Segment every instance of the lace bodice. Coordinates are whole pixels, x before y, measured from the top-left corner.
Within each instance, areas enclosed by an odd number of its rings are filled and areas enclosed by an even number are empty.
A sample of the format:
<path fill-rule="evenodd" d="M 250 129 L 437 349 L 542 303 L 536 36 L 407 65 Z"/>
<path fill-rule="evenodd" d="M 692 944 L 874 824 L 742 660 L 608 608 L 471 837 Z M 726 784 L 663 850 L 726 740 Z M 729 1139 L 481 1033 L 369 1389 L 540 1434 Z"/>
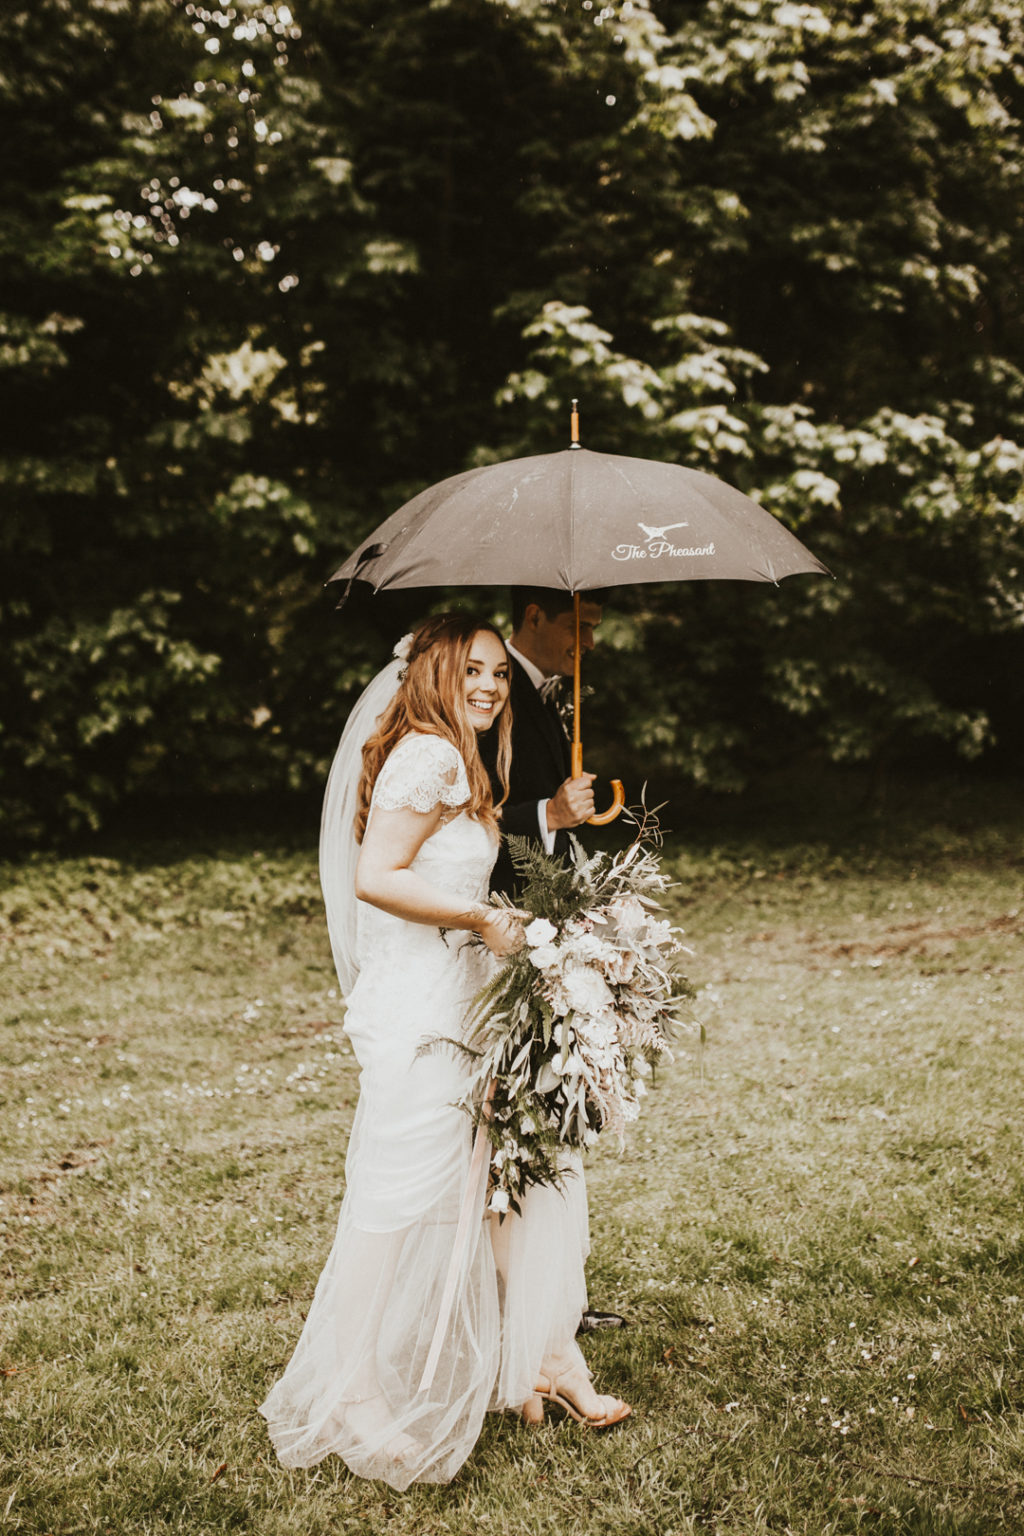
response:
<path fill-rule="evenodd" d="M 425 840 L 410 867 L 442 893 L 464 897 L 469 905 L 486 899 L 490 873 L 499 848 L 496 834 L 462 810 L 470 795 L 467 772 L 461 755 L 451 741 L 435 736 L 412 732 L 397 745 L 382 766 L 372 793 L 370 812 L 407 808 L 426 813 L 439 805 L 443 808 L 441 826 Z M 444 953 L 451 955 L 451 946 L 459 947 L 469 935 L 450 936 L 447 947 L 438 930 L 425 924 L 411 923 L 361 902 L 358 921 L 360 972 L 377 962 L 395 967 L 395 956 L 419 954 L 440 944 Z"/>

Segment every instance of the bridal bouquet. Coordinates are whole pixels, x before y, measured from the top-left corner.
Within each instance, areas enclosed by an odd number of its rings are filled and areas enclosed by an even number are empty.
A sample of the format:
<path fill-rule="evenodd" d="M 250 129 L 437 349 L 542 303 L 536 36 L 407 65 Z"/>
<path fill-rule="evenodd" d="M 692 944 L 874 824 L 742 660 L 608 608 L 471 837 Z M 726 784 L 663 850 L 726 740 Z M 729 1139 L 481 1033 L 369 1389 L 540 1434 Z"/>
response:
<path fill-rule="evenodd" d="M 551 860 L 525 838 L 510 838 L 510 852 L 524 883 L 518 905 L 530 913 L 523 946 L 480 993 L 468 1045 L 474 1060 L 473 1082 L 463 1102 L 490 1139 L 492 1212 L 519 1211 L 521 1198 L 531 1183 L 557 1183 L 564 1173 L 565 1151 L 589 1147 L 607 1127 L 623 1138 L 626 1125 L 636 1119 L 653 1065 L 661 1057 L 671 1058 L 668 1044 L 672 1027 L 693 991 L 675 967 L 684 950 L 679 930 L 662 917 L 659 899 L 669 884 L 653 848 L 659 840 L 656 821 L 645 815 L 636 841 L 625 851 L 589 856 L 573 837 L 568 860 Z"/>

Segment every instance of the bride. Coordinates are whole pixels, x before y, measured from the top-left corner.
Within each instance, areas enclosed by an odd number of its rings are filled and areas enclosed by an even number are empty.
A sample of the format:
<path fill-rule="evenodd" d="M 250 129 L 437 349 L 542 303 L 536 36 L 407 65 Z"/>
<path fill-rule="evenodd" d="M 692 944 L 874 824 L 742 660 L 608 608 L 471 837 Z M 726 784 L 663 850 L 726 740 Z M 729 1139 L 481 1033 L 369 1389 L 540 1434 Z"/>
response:
<path fill-rule="evenodd" d="M 625 1402 L 596 1392 L 574 1335 L 586 1303 L 587 1206 L 582 1167 L 570 1158 L 562 1187 L 531 1187 L 520 1216 L 486 1216 L 487 1141 L 481 1136 L 474 1156 L 470 1118 L 456 1105 L 465 1088 L 466 1068 L 458 1052 L 430 1042 L 466 1035 L 473 998 L 499 959 L 522 943 L 518 917 L 487 904 L 488 877 L 498 849 L 498 818 L 476 741 L 480 732 L 497 730 L 499 774 L 507 793 L 510 731 L 508 656 L 497 631 L 466 616 L 428 619 L 363 694 L 346 725 L 328 784 L 321 835 L 321 875 L 333 952 L 347 1006 L 345 1027 L 360 1067 L 360 1094 L 346 1159 L 346 1189 L 336 1237 L 291 1360 L 261 1409 L 281 1463 L 304 1468 L 335 1452 L 356 1473 L 403 1489 L 413 1481 L 448 1482 L 469 1457 L 488 1409 L 513 1409 L 535 1425 L 549 1402 L 595 1428 L 608 1428 L 630 1414 Z"/>

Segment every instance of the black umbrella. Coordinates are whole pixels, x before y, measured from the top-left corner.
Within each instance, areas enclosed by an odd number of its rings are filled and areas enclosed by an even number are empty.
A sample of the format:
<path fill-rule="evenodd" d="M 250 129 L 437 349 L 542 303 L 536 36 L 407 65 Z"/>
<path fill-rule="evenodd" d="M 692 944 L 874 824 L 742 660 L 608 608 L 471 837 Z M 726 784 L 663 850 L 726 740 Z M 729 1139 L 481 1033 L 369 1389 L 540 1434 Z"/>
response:
<path fill-rule="evenodd" d="M 571 448 L 559 452 L 510 460 L 465 471 L 425 489 L 385 520 L 352 554 L 329 580 L 367 580 L 376 590 L 437 585 L 540 585 L 574 592 L 578 627 L 580 593 L 611 585 L 687 580 L 735 579 L 775 583 L 797 573 L 830 573 L 771 513 L 728 484 L 708 474 L 671 463 L 596 452 L 580 447 L 577 408 L 573 401 Z M 579 699 L 580 648 L 577 642 L 574 679 L 573 775 L 582 772 Z M 615 802 L 595 823 L 614 819 L 625 800 L 620 782 L 614 780 Z"/>

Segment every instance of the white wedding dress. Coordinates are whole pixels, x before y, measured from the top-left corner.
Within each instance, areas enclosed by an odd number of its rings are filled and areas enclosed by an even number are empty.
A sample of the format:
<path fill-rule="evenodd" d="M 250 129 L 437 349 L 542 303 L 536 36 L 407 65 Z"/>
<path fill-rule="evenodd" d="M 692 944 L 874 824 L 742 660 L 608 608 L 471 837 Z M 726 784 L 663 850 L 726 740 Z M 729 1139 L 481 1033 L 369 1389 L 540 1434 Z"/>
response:
<path fill-rule="evenodd" d="M 467 1063 L 457 1050 L 430 1042 L 465 1036 L 472 999 L 495 964 L 486 948 L 470 943 L 468 934 L 410 923 L 362 903 L 358 915 L 358 978 L 347 1000 L 346 1030 L 361 1068 L 360 1095 L 346 1158 L 346 1189 L 335 1240 L 290 1363 L 261 1408 L 281 1462 L 305 1468 L 336 1452 L 355 1473 L 404 1488 L 414 1481 L 447 1482 L 469 1457 L 487 1409 L 518 1408 L 532 1394 L 542 1360 L 556 1357 L 568 1367 L 583 1361 L 574 1337 L 586 1300 L 583 1266 L 589 1243 L 583 1168 L 573 1158 L 562 1188 L 531 1188 L 520 1216 L 486 1216 L 486 1157 L 471 1176 L 472 1125 L 466 1112 L 455 1107 L 466 1086 Z M 426 840 L 411 867 L 439 891 L 476 903 L 485 898 L 498 843 L 489 829 L 457 809 L 469 796 L 464 764 L 453 744 L 437 736 L 411 734 L 398 743 L 377 778 L 370 809 L 446 807 L 440 828 Z M 455 1241 L 461 1213 L 468 1237 Z"/>

